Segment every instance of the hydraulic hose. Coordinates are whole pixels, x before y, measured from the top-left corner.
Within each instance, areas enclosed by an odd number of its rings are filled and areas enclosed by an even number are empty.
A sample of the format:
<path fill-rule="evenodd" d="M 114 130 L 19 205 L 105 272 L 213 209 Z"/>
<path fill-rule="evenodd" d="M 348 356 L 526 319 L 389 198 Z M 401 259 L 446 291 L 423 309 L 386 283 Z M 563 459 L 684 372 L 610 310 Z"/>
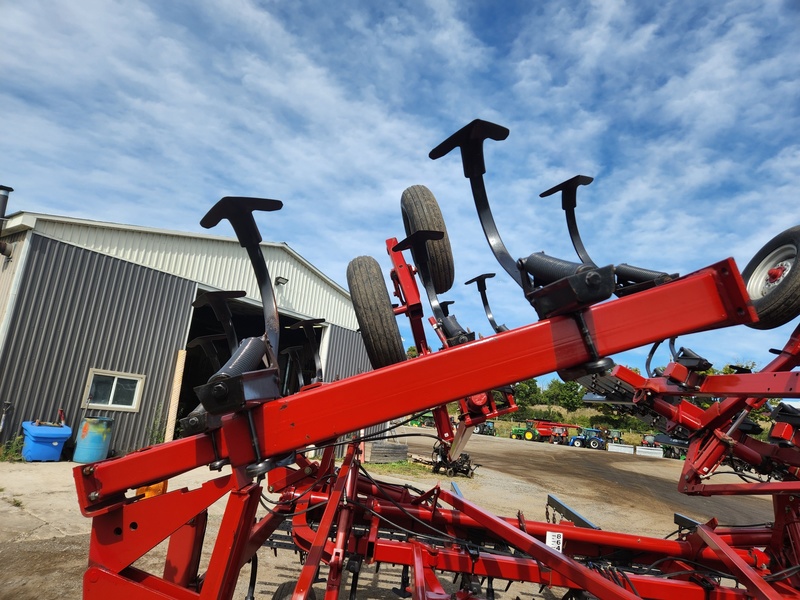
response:
<path fill-rule="evenodd" d="M 615 266 L 615 272 L 620 279 L 635 283 L 641 283 L 654 280 L 663 277 L 670 277 L 667 273 L 655 271 L 634 266 L 623 263 Z"/>
<path fill-rule="evenodd" d="M 594 268 L 592 265 L 569 261 L 550 256 L 542 252 L 537 252 L 532 254 L 526 258 L 520 260 L 520 264 L 525 271 L 534 277 L 536 285 L 546 285 L 554 282 L 560 279 Z"/>
<path fill-rule="evenodd" d="M 218 372 L 209 379 L 209 383 L 236 376 L 256 369 L 260 362 L 267 352 L 267 347 L 265 337 L 252 337 L 244 339 L 229 360 L 222 366 Z"/>

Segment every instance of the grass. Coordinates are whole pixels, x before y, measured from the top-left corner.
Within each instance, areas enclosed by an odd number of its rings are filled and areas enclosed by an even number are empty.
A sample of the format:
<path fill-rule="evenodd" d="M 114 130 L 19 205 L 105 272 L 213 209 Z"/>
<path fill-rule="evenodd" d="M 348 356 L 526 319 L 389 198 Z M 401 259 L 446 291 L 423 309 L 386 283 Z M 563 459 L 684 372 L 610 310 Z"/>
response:
<path fill-rule="evenodd" d="M 431 470 L 430 466 L 410 461 L 399 461 L 392 463 L 366 463 L 362 466 L 371 474 L 376 475 L 391 475 L 399 477 L 415 477 L 423 475 L 431 475 Z"/>
<path fill-rule="evenodd" d="M 0 446 L 0 462 L 17 462 L 22 461 L 22 449 L 24 441 L 23 436 L 17 436 Z"/>
<path fill-rule="evenodd" d="M 6 502 L 12 506 L 16 508 L 20 508 L 23 507 L 23 502 L 18 498 L 11 498 L 5 497 L 1 499 Z"/>

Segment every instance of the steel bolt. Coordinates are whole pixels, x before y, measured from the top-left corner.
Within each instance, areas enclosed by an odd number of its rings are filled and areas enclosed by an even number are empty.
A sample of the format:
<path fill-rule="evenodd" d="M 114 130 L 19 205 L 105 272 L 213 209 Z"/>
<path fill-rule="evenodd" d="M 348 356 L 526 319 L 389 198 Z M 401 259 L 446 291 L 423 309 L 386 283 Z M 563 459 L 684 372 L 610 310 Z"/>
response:
<path fill-rule="evenodd" d="M 100 493 L 96 491 L 94 491 L 90 493 L 89 492 L 88 499 L 93 502 L 96 501 L 100 498 Z"/>
<path fill-rule="evenodd" d="M 84 476 L 88 476 L 93 474 L 95 469 L 93 465 L 88 465 L 84 467 L 82 471 Z"/>
<path fill-rule="evenodd" d="M 211 392 L 212 396 L 219 401 L 223 401 L 227 397 L 228 391 L 227 387 L 224 382 L 219 382 L 214 385 Z"/>
<path fill-rule="evenodd" d="M 585 276 L 585 282 L 587 286 L 594 287 L 600 284 L 602 279 L 599 273 L 595 271 L 589 271 Z"/>

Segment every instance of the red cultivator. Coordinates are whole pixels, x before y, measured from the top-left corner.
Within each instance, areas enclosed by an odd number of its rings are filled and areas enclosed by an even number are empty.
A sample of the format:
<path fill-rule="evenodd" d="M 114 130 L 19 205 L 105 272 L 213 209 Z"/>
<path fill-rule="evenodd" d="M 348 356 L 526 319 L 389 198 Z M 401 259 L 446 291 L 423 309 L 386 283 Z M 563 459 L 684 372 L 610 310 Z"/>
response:
<path fill-rule="evenodd" d="M 730 258 L 681 278 L 625 265 L 596 267 L 578 236 L 574 216 L 576 189 L 592 180 L 581 175 L 548 192 L 559 191 L 580 264 L 536 254 L 515 262 L 499 238 L 483 187 L 483 139 L 505 139 L 507 129 L 476 120 L 432 152 L 435 159 L 459 146 L 490 248 L 540 315 L 539 322 L 512 330 L 496 324 L 486 300 L 485 274 L 475 280 L 496 335 L 480 339 L 461 327 L 438 297 L 452 285 L 452 262 L 443 222 L 431 194 L 418 185 L 404 193 L 403 210 L 407 239 L 387 241 L 399 308 L 392 307 L 376 262 L 363 256 L 352 262 L 347 277 L 366 346 L 375 371 L 328 384 L 319 373 L 296 393 L 284 397 L 274 352 L 278 346 L 277 311 L 251 210 L 278 209 L 277 201 L 222 199 L 201 223 L 209 227 L 228 217 L 251 256 L 264 300 L 266 335 L 244 340 L 209 383 L 196 389 L 202 404 L 182 423 L 188 436 L 116 459 L 74 469 L 81 511 L 93 519 L 89 564 L 84 580 L 84 598 L 232 598 L 239 572 L 284 522 L 290 522 L 294 543 L 306 556 L 298 581 L 279 588 L 276 598 L 312 598 L 321 565 L 327 565 L 325 598 L 337 598 L 348 573 L 350 598 L 359 597 L 358 577 L 363 563 L 404 564 L 403 594 L 418 599 L 495 598 L 494 580 L 519 581 L 565 588 L 571 598 L 800 598 L 800 413 L 783 403 L 776 408 L 768 443 L 757 439 L 747 415 L 771 398 L 798 398 L 799 329 L 762 372 L 705 376 L 708 362 L 682 347 L 667 367 L 644 377 L 613 363 L 608 356 L 693 332 L 739 325 L 769 327 L 784 324 L 798 314 L 797 228 L 784 232 L 762 250 L 741 275 Z M 433 408 L 449 461 L 458 455 L 475 423 L 515 409 L 509 384 L 553 372 L 576 380 L 620 409 L 653 419 L 664 431 L 687 440 L 689 447 L 679 489 L 688 494 L 769 494 L 773 498 L 774 522 L 734 528 L 682 519 L 678 539 L 668 540 L 602 531 L 566 522 L 559 525 L 490 515 L 462 497 L 437 487 L 425 492 L 374 480 L 360 467 L 360 439 L 349 440 L 342 464 L 334 462 L 336 440 L 346 434 Z M 180 489 L 155 497 L 136 496 L 130 491 L 201 466 L 231 471 L 192 490 Z M 208 506 L 227 495 L 227 505 L 206 571 L 199 573 Z M 422 310 L 415 274 L 422 280 L 434 313 L 432 323 L 445 348 L 431 353 L 422 330 Z M 132 565 L 163 540 L 169 540 L 163 573 L 147 573 Z M 406 361 L 394 316 L 408 315 L 420 357 Z M 722 464 L 731 464 L 744 481 L 736 485 L 707 482 Z M 269 491 L 281 495 L 277 503 L 257 518 L 265 478 Z M 439 581 L 440 572 L 461 574 L 461 588 L 451 595 Z M 455 433 L 443 406 L 458 402 L 460 417 Z M 311 461 L 303 454 L 309 445 L 325 448 L 321 460 Z M 704 410 L 691 400 L 700 398 L 718 399 Z M 415 268 L 402 258 L 411 249 Z"/>

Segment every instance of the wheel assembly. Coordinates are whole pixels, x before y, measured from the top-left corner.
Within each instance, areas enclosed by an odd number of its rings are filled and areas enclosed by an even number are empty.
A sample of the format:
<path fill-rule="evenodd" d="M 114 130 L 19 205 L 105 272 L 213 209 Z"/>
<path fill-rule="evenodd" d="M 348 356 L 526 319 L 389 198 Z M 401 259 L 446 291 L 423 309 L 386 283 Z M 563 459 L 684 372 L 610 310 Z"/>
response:
<path fill-rule="evenodd" d="M 406 357 L 399 329 L 384 282 L 380 266 L 374 258 L 367 256 L 360 256 L 350 262 L 347 269 L 347 281 L 362 338 L 371 364 L 376 369 L 404 361 Z"/>
<path fill-rule="evenodd" d="M 273 595 L 273 600 L 291 600 L 297 583 L 293 581 L 288 581 L 279 585 Z M 316 600 L 316 595 L 313 588 L 309 588 L 306 596 L 307 600 Z"/>
<path fill-rule="evenodd" d="M 759 318 L 758 322 L 749 325 L 754 328 L 766 330 L 778 327 L 788 322 L 800 314 L 800 270 L 797 266 L 798 247 L 800 247 L 800 226 L 796 226 L 781 233 L 768 242 L 747 265 L 742 273 L 748 293 Z"/>
<path fill-rule="evenodd" d="M 430 240 L 426 242 L 428 271 L 435 290 L 437 294 L 445 293 L 452 287 L 454 280 L 454 263 L 449 239 L 443 218 L 436 199 L 427 187 L 420 185 L 408 187 L 403 193 L 401 199 L 401 211 L 406 235 L 409 236 L 416 232 L 425 230 L 438 231 L 444 233 L 444 237 L 439 240 Z M 412 254 L 414 261 L 418 268 L 423 257 L 412 249 Z"/>

